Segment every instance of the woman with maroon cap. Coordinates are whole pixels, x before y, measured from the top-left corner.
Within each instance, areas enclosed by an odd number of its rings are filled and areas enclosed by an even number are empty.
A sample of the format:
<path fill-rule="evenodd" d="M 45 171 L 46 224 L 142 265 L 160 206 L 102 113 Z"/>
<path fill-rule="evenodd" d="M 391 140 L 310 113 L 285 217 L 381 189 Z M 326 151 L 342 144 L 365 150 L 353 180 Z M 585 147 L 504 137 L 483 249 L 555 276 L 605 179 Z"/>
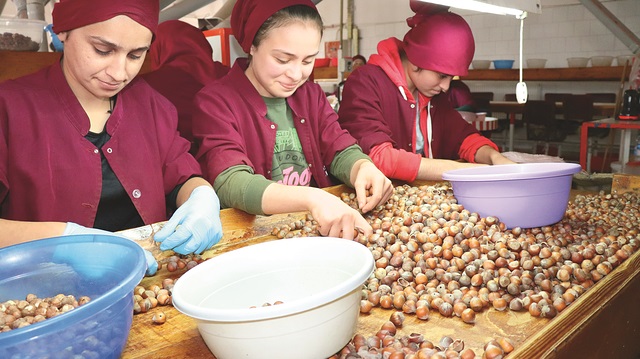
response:
<path fill-rule="evenodd" d="M 202 179 L 198 162 L 188 153 L 189 142 L 178 135 L 176 109 L 145 82 L 135 78 L 141 67 L 158 23 L 159 5 L 157 0 L 63 0 L 55 5 L 53 12 L 53 28 L 65 45 L 61 61 L 35 73 L 0 84 L 0 246 L 65 234 L 102 234 L 166 220 L 168 211 L 177 208 L 170 219 L 154 238 L 163 250 L 170 249 L 182 254 L 202 252 L 222 238 L 218 198 L 209 183 Z M 155 272 L 157 264 L 152 255 L 147 251 L 148 275 Z"/>
<path fill-rule="evenodd" d="M 405 35 L 402 41 L 394 37 L 381 41 L 378 45 L 378 53 L 371 56 L 368 63 L 350 75 L 344 86 L 339 112 L 339 121 L 359 142 L 363 149 L 388 177 L 410 181 L 417 179 L 428 180 L 441 180 L 442 173 L 448 170 L 484 164 L 503 164 L 514 163 L 498 153 L 498 147 L 487 138 L 480 135 L 474 126 L 465 121 L 448 100 L 446 95 L 452 76 L 466 76 L 475 50 L 474 39 L 470 28 L 463 18 L 455 14 L 448 12 L 448 8 L 412 0 L 411 7 L 417 14 L 407 21 L 411 28 Z M 468 163 L 453 160 L 465 159 Z"/>
<path fill-rule="evenodd" d="M 206 85 L 225 75 L 230 69 L 220 62 L 213 60 L 213 50 L 203 33 L 197 28 L 183 21 L 177 20 L 168 20 L 159 24 L 148 54 L 152 71 L 141 75 L 151 86 L 172 102 L 178 112 L 178 130 L 182 136 L 192 142 L 190 152 L 195 156 L 197 149 L 192 134 L 192 125 L 193 99 L 196 93 Z"/>
<path fill-rule="evenodd" d="M 351 69 L 352 71 L 363 65 L 365 65 L 367 62 L 365 57 L 361 55 L 358 54 L 358 55 L 353 56 L 352 59 Z"/>
<path fill-rule="evenodd" d="M 200 146 L 197 157 L 201 164 L 206 178 L 213 182 L 224 207 L 235 207 L 254 214 L 272 214 L 308 210 L 319 223 L 321 234 L 352 239 L 357 229 L 367 235 L 372 232 L 371 227 L 358 211 L 345 204 L 340 198 L 318 188 L 334 184 L 333 177 L 355 187 L 359 209 L 366 212 L 385 202 L 393 192 L 392 182 L 382 174 L 356 144 L 355 139 L 342 129 L 320 86 L 308 81 L 320 45 L 323 23 L 311 0 L 237 0 L 231 15 L 231 24 L 234 35 L 250 58 L 239 58 L 226 76 L 203 89 L 195 99 L 196 111 L 193 117 L 193 134 Z"/>

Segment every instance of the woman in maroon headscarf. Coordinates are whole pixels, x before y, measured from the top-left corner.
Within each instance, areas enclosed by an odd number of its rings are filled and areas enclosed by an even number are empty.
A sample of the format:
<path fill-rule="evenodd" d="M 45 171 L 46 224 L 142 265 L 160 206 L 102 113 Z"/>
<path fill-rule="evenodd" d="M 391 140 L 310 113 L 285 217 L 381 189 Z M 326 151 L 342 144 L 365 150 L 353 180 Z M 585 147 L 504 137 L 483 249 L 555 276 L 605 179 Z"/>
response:
<path fill-rule="evenodd" d="M 166 220 L 168 211 L 177 208 L 170 219 L 154 238 L 163 250 L 170 249 L 182 254 L 199 253 L 215 244 L 221 237 L 218 199 L 210 184 L 201 177 L 199 165 L 188 152 L 189 142 L 178 135 L 176 109 L 145 82 L 135 78 L 142 65 L 158 23 L 159 5 L 157 0 L 63 0 L 55 5 L 53 12 L 53 28 L 65 45 L 61 61 L 36 73 L 0 84 L 0 246 L 65 234 L 106 233 Z M 157 264 L 147 251 L 148 275 L 156 271 Z"/>
<path fill-rule="evenodd" d="M 272 214 L 308 210 L 319 223 L 321 234 L 353 239 L 356 227 L 366 234 L 372 233 L 371 227 L 358 211 L 345 204 L 340 198 L 318 188 L 335 184 L 331 176 L 355 188 L 360 210 L 366 212 L 385 202 L 393 192 L 392 182 L 382 174 L 356 144 L 355 139 L 342 129 L 320 86 L 308 81 L 320 44 L 322 33 L 322 21 L 313 3 L 309 0 L 238 0 L 232 12 L 231 24 L 234 35 L 249 57 L 238 59 L 227 76 L 203 89 L 195 99 L 196 109 L 193 119 L 194 136 L 201 146 L 197 157 L 207 178 L 213 182 L 223 206 L 239 208 L 253 214 Z"/>
<path fill-rule="evenodd" d="M 450 85 L 446 93 L 451 104 L 457 111 L 461 111 L 476 112 L 476 105 L 470 89 L 467 84 L 460 79 L 456 77 L 450 81 Z"/>
<path fill-rule="evenodd" d="M 152 71 L 141 76 L 154 88 L 173 103 L 178 112 L 178 129 L 181 135 L 192 143 L 190 152 L 195 155 L 197 150 L 192 134 L 192 125 L 193 99 L 195 95 L 201 88 L 226 74 L 229 68 L 221 63 L 212 59 L 213 50 L 202 31 L 187 23 L 179 20 L 169 20 L 159 24 L 156 31 L 155 38 L 149 50 L 150 63 Z"/>
<path fill-rule="evenodd" d="M 474 53 L 475 47 L 472 32 L 465 20 L 458 15 L 448 12 L 448 8 L 413 0 L 410 4 L 416 15 L 407 21 L 411 27 L 402 40 L 391 38 L 381 41 L 378 45 L 378 53 L 371 56 L 368 63 L 350 75 L 344 86 L 339 112 L 339 121 L 359 142 L 363 149 L 388 177 L 410 181 L 417 179 L 430 180 L 440 180 L 444 171 L 483 164 L 501 164 L 514 163 L 498 153 L 498 147 L 487 138 L 480 135 L 474 126 L 465 121 L 442 93 L 447 91 L 452 77 L 466 75 Z M 465 159 L 468 163 L 453 160 Z"/>

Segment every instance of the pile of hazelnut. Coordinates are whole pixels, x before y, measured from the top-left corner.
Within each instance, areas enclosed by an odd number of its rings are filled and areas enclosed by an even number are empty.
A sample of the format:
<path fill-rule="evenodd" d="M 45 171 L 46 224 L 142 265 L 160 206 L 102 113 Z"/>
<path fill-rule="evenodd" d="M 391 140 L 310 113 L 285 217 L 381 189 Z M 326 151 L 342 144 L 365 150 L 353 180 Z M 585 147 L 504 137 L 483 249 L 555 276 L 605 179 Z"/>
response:
<path fill-rule="evenodd" d="M 72 295 L 59 294 L 53 297 L 45 298 L 39 298 L 34 294 L 28 294 L 24 300 L 10 300 L 0 303 L 0 332 L 6 332 L 11 330 L 20 328 L 43 321 L 74 309 L 81 305 L 88 303 L 91 299 L 85 295 L 77 299 Z"/>
<path fill-rule="evenodd" d="M 357 333 L 348 344 L 338 353 L 328 359 L 450 359 L 454 358 L 467 359 L 479 358 L 488 359 L 496 359 L 501 358 L 514 350 L 513 343 L 507 338 L 493 339 L 484 344 L 483 353 L 477 356 L 474 350 L 465 347 L 465 342 L 461 339 L 455 339 L 449 336 L 443 336 L 439 341 L 434 343 L 418 333 L 412 333 L 408 335 L 399 335 L 399 330 L 403 324 L 404 316 L 403 312 L 394 312 L 391 316 L 390 320 L 383 324 L 380 329 L 374 335 L 367 337 Z"/>
<path fill-rule="evenodd" d="M 375 270 L 363 287 L 360 312 L 368 313 L 375 307 L 393 310 L 392 316 L 413 315 L 422 320 L 428 320 L 433 313 L 445 317 L 456 317 L 468 324 L 475 323 L 476 314 L 490 308 L 526 312 L 535 317 L 553 318 L 638 250 L 640 243 L 640 197 L 635 193 L 579 195 L 569 203 L 564 219 L 553 225 L 527 229 L 517 227 L 509 229 L 495 216 L 482 217 L 465 209 L 455 198 L 448 183 L 426 186 L 398 186 L 387 203 L 364 215 L 375 231 L 370 237 L 359 233 L 355 240 L 369 248 L 375 260 Z M 320 236 L 317 223 L 309 213 L 303 220 L 274 228 L 272 234 L 278 238 Z M 362 339 L 358 335 L 336 358 L 378 358 L 375 354 L 358 356 L 364 346 L 358 344 Z M 141 313 L 155 306 L 150 294 L 136 293 L 144 304 L 136 306 Z M 511 351 L 495 342 L 485 346 L 484 357 L 496 357 L 487 354 L 501 349 L 503 355 Z M 343 193 L 340 199 L 354 208 L 358 207 L 353 193 Z M 386 339 L 390 343 L 405 342 L 415 349 L 415 339 L 410 336 L 404 339 Z M 384 343 L 386 335 L 364 340 Z M 367 351 L 383 352 L 387 344 L 373 350 L 367 345 Z M 440 345 L 440 353 L 450 349 Z M 417 350 L 413 357 L 422 359 Z M 466 357 L 460 350 L 459 357 Z M 160 291 L 150 290 L 157 295 Z"/>

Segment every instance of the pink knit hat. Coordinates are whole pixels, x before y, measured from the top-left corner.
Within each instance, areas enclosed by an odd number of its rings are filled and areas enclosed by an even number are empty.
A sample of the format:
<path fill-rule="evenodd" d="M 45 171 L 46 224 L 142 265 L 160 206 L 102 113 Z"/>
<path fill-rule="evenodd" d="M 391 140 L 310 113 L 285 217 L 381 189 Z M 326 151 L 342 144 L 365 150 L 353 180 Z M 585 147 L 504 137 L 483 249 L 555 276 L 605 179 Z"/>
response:
<path fill-rule="evenodd" d="M 159 19 L 159 0 L 60 0 L 54 7 L 52 14 L 54 32 L 58 33 L 71 30 L 92 24 L 108 20 L 119 15 L 125 15 L 147 28 L 155 35 Z"/>
<path fill-rule="evenodd" d="M 234 6 L 231 16 L 230 22 L 234 36 L 245 52 L 249 53 L 254 39 L 258 31 L 265 21 L 275 13 L 287 7 L 297 5 L 305 5 L 316 9 L 315 5 L 309 0 L 238 0 Z"/>
<path fill-rule="evenodd" d="M 449 75 L 464 76 L 468 74 L 468 69 L 475 53 L 475 44 L 472 32 L 468 24 L 461 16 L 447 11 L 446 7 L 430 6 L 414 6 L 414 0 L 412 0 L 412 9 L 417 12 L 415 16 L 406 20 L 411 29 L 405 35 L 403 41 L 405 51 L 410 62 L 421 68 L 438 72 Z"/>

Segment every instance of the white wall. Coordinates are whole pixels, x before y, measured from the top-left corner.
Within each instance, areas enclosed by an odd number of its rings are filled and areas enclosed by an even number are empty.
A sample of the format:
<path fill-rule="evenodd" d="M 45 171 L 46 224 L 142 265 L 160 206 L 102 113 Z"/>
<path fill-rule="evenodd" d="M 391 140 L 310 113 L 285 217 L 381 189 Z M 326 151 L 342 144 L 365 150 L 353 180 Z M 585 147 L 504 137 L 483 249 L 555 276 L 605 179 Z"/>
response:
<path fill-rule="evenodd" d="M 576 1 L 564 0 L 542 0 L 542 14 L 532 14 L 525 20 L 523 62 L 528 58 L 548 58 L 546 67 L 567 67 L 566 57 L 589 57 L 599 55 L 628 55 L 632 52 L 621 42 L 589 11 Z M 409 7 L 409 0 L 354 0 L 354 24 L 360 29 L 359 52 L 367 57 L 376 51 L 376 45 L 380 40 L 393 36 L 402 39 L 408 28 L 405 20 L 413 14 Z M 466 12 L 460 12 L 472 28 L 476 42 L 476 50 L 475 59 L 513 59 L 518 61 L 518 43 L 520 22 L 515 17 Z M 532 100 L 537 98 L 546 92 L 616 92 L 619 87 L 618 82 L 545 82 L 527 82 Z M 614 1 L 600 0 L 624 24 L 640 38 L 640 0 L 620 0 Z M 324 0 L 317 5 L 327 27 L 324 37 L 325 42 L 338 40 L 337 32 L 340 21 L 340 0 Z M 494 91 L 496 99 L 502 99 L 505 93 L 515 92 L 515 83 L 488 81 L 468 81 L 469 85 L 473 91 Z M 344 18 L 346 22 L 346 0 L 344 0 Z"/>

